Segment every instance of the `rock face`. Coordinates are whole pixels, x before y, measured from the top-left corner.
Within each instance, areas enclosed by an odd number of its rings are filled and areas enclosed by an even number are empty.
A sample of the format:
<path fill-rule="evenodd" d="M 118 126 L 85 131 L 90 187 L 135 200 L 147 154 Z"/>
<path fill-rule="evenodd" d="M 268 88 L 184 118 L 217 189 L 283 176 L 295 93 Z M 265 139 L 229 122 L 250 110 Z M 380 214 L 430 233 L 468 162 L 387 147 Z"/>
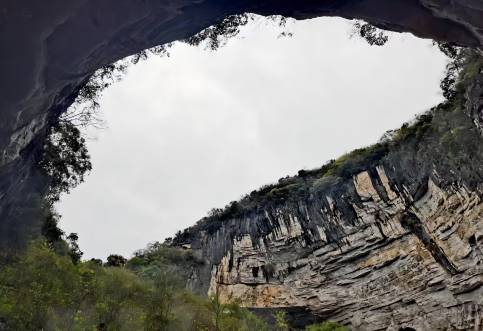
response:
<path fill-rule="evenodd" d="M 404 126 L 389 139 L 366 149 L 355 151 L 316 170 L 299 172 L 299 176 L 280 179 L 277 184 L 267 186 L 231 204 L 223 211 L 216 211 L 173 239 L 176 245 L 189 245 L 206 263 L 193 274 L 191 286 L 201 292 L 218 295 L 223 301 L 240 300 L 245 306 L 259 310 L 280 308 L 294 314 L 299 327 L 314 320 L 332 319 L 346 325 L 355 330 L 402 330 L 407 327 L 416 330 L 483 330 L 483 152 L 481 127 L 473 109 L 483 101 L 483 59 L 478 57 L 472 77 L 465 70 L 467 79 L 455 100 L 438 106 L 411 125 Z"/>
<path fill-rule="evenodd" d="M 475 329 L 480 330 L 483 326 L 483 278 L 481 261 L 483 257 L 479 241 L 483 234 L 483 205 L 478 194 L 463 187 L 454 187 L 443 190 L 429 178 L 426 192 L 407 210 L 403 193 L 393 191 L 382 168 L 377 168 L 378 178 L 372 178 L 367 171 L 354 175 L 354 187 L 362 202 L 362 206 L 354 206 L 357 222 L 348 225 L 339 216 L 335 200 L 327 196 L 330 208 L 319 211 L 343 228 L 344 235 L 336 242 L 327 239 L 327 224 L 317 222 L 308 211 L 305 215 L 282 208 L 274 210 L 267 220 L 273 230 L 254 242 L 250 235 L 241 233 L 233 239 L 233 247 L 212 270 L 209 293 L 217 293 L 224 300 L 240 299 L 247 307 L 303 307 L 321 318 L 329 318 L 351 326 L 355 330 L 397 330 L 401 327 L 412 327 L 417 330 Z M 388 198 L 379 195 L 372 182 L 377 180 L 384 184 Z M 306 231 L 309 222 L 316 222 L 317 233 Z M 300 208 L 307 211 L 310 207 L 301 203 Z"/>
<path fill-rule="evenodd" d="M 35 201 L 41 199 L 46 186 L 45 180 L 34 166 L 39 157 L 41 146 L 50 125 L 74 100 L 79 90 L 96 69 L 146 48 L 191 36 L 202 29 L 219 21 L 228 14 L 251 12 L 267 15 L 280 14 L 301 19 L 322 16 L 339 16 L 349 18 L 361 18 L 386 29 L 411 32 L 418 36 L 453 42 L 463 45 L 476 47 L 483 45 L 483 8 L 480 0 L 404 0 L 328 1 L 324 0 L 280 1 L 237 0 L 233 1 L 207 0 L 105 0 L 101 2 L 94 0 L 72 0 L 26 1 L 6 0 L 0 4 L 0 41 L 3 46 L 0 56 L 0 108 L 2 115 L 0 126 L 0 246 L 5 249 L 21 242 L 26 233 L 38 234 L 37 213 L 34 207 Z"/>

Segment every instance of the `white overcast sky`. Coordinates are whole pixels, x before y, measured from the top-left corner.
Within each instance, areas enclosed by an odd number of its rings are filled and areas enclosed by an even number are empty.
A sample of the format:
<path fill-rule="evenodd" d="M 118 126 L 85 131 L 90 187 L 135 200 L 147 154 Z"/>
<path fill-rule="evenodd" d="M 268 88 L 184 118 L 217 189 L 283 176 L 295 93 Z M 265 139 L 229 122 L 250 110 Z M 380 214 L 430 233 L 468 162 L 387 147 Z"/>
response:
<path fill-rule="evenodd" d="M 240 36 L 229 41 L 225 47 L 214 52 L 179 44 L 172 49 L 170 58 L 153 57 L 130 68 L 123 81 L 108 88 L 101 101 L 101 108 L 109 128 L 96 132 L 97 139 L 88 142 L 94 169 L 85 182 L 63 198 L 58 208 L 62 215 L 61 227 L 67 232 L 77 232 L 86 258 L 97 257 L 104 258 L 112 252 L 128 256 L 149 242 L 163 239 L 193 224 L 214 207 L 221 207 L 264 184 L 277 181 L 281 177 L 295 174 L 298 170 L 319 167 L 325 162 L 355 148 L 374 143 L 386 130 L 394 128 L 442 100 L 438 85 L 443 73 L 446 60 L 428 40 L 421 40 L 407 34 L 391 34 L 391 41 L 385 47 L 371 47 L 360 38 L 350 38 L 351 22 L 336 18 L 321 18 L 290 23 L 288 29 L 295 34 L 292 38 L 276 38 L 281 31 L 272 24 L 257 21 L 244 28 Z"/>

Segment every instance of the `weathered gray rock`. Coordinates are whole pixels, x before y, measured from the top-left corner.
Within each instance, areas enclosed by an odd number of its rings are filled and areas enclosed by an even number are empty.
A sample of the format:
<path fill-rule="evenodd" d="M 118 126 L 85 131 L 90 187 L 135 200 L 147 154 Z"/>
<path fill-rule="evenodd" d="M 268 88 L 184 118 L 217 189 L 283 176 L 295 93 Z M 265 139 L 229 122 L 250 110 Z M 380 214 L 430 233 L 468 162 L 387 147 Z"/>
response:
<path fill-rule="evenodd" d="M 350 326 L 355 330 L 397 330 L 404 325 L 419 330 L 480 330 L 483 320 L 483 276 L 481 242 L 483 235 L 483 204 L 479 195 L 462 187 L 443 190 L 430 180 L 425 194 L 407 210 L 401 195 L 388 188 L 387 194 L 393 197 L 386 201 L 375 190 L 368 172 L 362 172 L 354 177 L 355 189 L 364 202 L 362 207 L 354 206 L 357 214 L 357 224 L 343 226 L 345 235 L 337 242 L 331 242 L 326 239 L 324 226 L 317 225 L 319 232 L 309 238 L 316 244 L 308 245 L 302 237 L 307 219 L 300 221 L 300 214 L 280 209 L 272 224 L 273 230 L 255 243 L 248 233 L 233 239 L 233 247 L 212 269 L 209 292 L 217 292 L 224 301 L 239 299 L 245 306 L 259 308 L 307 307 L 311 313 L 322 318 L 329 318 Z M 408 212 L 412 214 L 428 241 L 403 222 Z M 266 273 L 269 265 L 274 274 Z M 384 175 L 384 169 L 379 168 L 380 173 Z"/>

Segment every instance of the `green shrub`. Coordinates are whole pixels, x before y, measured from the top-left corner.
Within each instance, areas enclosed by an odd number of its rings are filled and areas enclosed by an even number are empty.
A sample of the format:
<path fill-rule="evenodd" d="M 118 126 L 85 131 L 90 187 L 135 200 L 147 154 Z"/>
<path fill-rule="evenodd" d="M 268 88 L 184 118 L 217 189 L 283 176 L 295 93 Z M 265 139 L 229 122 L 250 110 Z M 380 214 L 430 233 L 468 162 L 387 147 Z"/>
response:
<path fill-rule="evenodd" d="M 45 243 L 34 243 L 22 256 L 17 256 L 14 262 L 0 268 L 0 328 L 7 330 L 95 330 L 122 331 L 151 330 L 149 331 L 187 330 L 248 331 L 255 330 L 268 331 L 269 327 L 264 321 L 240 306 L 235 302 L 224 303 L 217 298 L 204 298 L 187 291 L 178 279 L 178 275 L 161 266 L 157 273 L 148 278 L 139 276 L 127 268 L 105 267 L 97 260 L 73 263 L 71 257 L 58 255 Z M 176 255 L 173 250 L 162 250 L 161 254 L 168 252 Z M 154 251 L 160 254 L 159 247 Z"/>
<path fill-rule="evenodd" d="M 290 328 L 288 322 L 286 318 L 286 312 L 282 311 L 278 311 L 274 313 L 274 314 L 276 330 L 279 331 L 288 331 Z"/>

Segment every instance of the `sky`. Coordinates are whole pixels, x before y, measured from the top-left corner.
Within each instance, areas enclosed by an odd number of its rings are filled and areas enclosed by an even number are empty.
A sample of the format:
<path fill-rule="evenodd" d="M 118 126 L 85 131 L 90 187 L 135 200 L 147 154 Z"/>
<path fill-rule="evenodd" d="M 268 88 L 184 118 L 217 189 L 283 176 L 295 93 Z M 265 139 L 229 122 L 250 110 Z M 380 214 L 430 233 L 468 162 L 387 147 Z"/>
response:
<path fill-rule="evenodd" d="M 258 19 L 243 28 L 239 36 L 229 40 L 226 46 L 214 52 L 178 43 L 170 50 L 171 57 L 154 57 L 130 67 L 123 80 L 106 90 L 101 100 L 101 111 L 108 127 L 89 133 L 88 147 L 92 158 L 93 170 L 84 183 L 63 197 L 57 208 L 62 215 L 60 226 L 67 233 L 76 232 L 85 258 L 105 258 L 110 254 L 121 254 L 127 257 L 150 242 L 160 241 L 193 224 L 214 207 L 222 207 L 257 188 L 303 169 L 315 168 L 355 148 L 375 143 L 385 131 L 395 128 L 442 100 L 439 84 L 447 60 L 430 41 L 416 38 L 408 34 L 390 34 L 390 41 L 383 47 L 370 46 L 358 37 L 351 37 L 352 23 L 341 18 L 319 18 L 311 20 L 289 22 L 285 29 L 293 33 L 293 37 L 279 37 L 281 28 L 263 19 Z"/>

